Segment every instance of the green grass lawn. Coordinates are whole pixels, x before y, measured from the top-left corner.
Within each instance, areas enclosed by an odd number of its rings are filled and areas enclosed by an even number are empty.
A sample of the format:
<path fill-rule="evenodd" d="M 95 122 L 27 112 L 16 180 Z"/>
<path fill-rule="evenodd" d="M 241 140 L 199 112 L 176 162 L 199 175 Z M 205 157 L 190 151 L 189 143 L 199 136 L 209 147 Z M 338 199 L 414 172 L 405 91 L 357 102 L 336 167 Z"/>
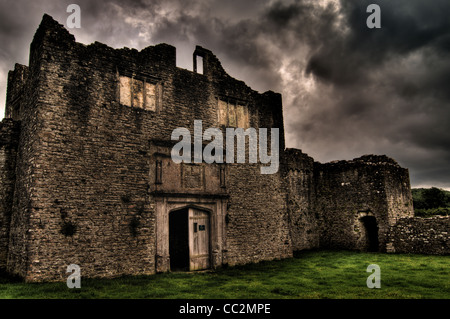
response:
<path fill-rule="evenodd" d="M 417 298 L 450 299 L 450 256 L 435 256 L 352 252 L 346 251 L 308 251 L 296 254 L 294 258 L 220 269 L 216 271 L 191 273 L 167 273 L 148 276 L 130 276 L 113 279 L 88 279 L 82 277 L 80 289 L 68 289 L 65 282 L 59 283 L 25 283 L 5 277 L 0 277 L 0 298 L 137 298 L 236 299 L 251 299 L 255 298 L 270 299 L 306 299 L 339 298 L 390 299 Z M 369 264 L 378 264 L 381 270 L 381 289 L 369 289 L 366 285 L 367 277 L 371 274 L 365 271 Z"/>

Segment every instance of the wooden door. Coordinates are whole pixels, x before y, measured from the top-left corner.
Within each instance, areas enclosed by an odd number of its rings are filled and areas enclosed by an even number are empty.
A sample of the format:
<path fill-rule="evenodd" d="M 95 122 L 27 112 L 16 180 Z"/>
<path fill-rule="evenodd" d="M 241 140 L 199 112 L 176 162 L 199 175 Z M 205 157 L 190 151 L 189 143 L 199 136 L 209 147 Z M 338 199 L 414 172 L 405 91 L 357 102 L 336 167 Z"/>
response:
<path fill-rule="evenodd" d="M 209 214 L 206 212 L 192 208 L 189 208 L 189 246 L 190 268 L 191 271 L 196 270 L 206 269 L 210 268 L 210 221 Z"/>

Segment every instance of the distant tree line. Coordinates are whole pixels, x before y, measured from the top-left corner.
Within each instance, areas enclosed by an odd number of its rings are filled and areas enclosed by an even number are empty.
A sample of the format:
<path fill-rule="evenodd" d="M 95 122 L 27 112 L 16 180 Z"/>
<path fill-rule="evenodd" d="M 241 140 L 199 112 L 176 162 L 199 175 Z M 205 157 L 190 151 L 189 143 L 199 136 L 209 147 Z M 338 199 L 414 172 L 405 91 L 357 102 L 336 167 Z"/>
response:
<path fill-rule="evenodd" d="M 434 187 L 428 189 L 422 188 L 412 189 L 413 203 L 415 216 L 420 217 L 430 217 L 435 215 L 439 215 L 446 216 L 450 215 L 450 192 Z"/>

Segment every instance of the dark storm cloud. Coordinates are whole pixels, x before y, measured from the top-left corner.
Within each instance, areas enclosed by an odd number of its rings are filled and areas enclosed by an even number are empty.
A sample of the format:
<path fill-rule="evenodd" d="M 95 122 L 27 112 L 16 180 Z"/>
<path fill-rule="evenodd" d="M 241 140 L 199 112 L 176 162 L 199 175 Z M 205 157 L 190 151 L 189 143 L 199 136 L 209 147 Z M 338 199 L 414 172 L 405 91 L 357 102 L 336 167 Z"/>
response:
<path fill-rule="evenodd" d="M 424 1 L 404 1 L 400 0 L 392 1 L 380 1 L 367 0 L 363 1 L 342 1 L 341 13 L 345 16 L 350 32 L 340 37 L 339 32 L 327 30 L 334 34 L 333 40 L 325 42 L 323 48 L 311 58 L 307 71 L 312 72 L 323 79 L 339 84 L 350 82 L 354 83 L 359 81 L 368 73 L 367 69 L 377 68 L 393 55 L 404 55 L 425 47 L 433 47 L 437 50 L 444 51 L 448 50 L 450 31 L 450 20 L 445 12 L 450 13 L 450 2 L 443 0 L 431 3 Z M 378 3 L 382 9 L 382 29 L 375 30 L 365 27 L 367 15 L 366 8 L 371 3 Z"/>
<path fill-rule="evenodd" d="M 315 103 L 317 109 L 291 127 L 306 145 L 309 140 L 313 150 L 328 159 L 335 156 L 348 157 L 356 156 L 358 151 L 386 153 L 411 169 L 412 180 L 416 184 L 425 183 L 429 185 L 433 182 L 449 188 L 450 134 L 448 130 L 450 122 L 449 92 L 450 68 L 449 42 L 450 36 L 450 3 L 446 1 L 396 1 L 343 1 L 340 13 L 347 29 L 344 33 L 339 30 L 325 30 L 327 41 L 311 55 L 305 71 L 319 80 L 324 90 L 331 90 L 330 95 L 336 99 L 313 97 L 309 102 Z M 381 6 L 382 28 L 374 31 L 365 27 L 367 15 L 365 9 L 369 3 L 377 3 Z M 303 130 L 301 125 L 306 122 L 319 122 L 311 129 Z"/>
<path fill-rule="evenodd" d="M 386 154 L 398 160 L 401 165 L 409 168 L 413 185 L 437 186 L 450 188 L 450 134 L 448 130 L 450 119 L 450 91 L 447 86 L 450 81 L 450 2 L 446 0 L 387 0 L 315 1 L 309 0 L 265 1 L 149 0 L 59 1 L 43 0 L 30 2 L 20 0 L 16 1 L 0 1 L 0 58 L 0 98 L 4 99 L 6 72 L 17 62 L 27 64 L 29 44 L 44 12 L 48 13 L 64 25 L 68 15 L 65 11 L 67 5 L 74 2 L 80 5 L 82 12 L 82 28 L 70 30 L 83 44 L 98 41 L 114 47 L 133 47 L 139 49 L 164 41 L 177 47 L 177 62 L 182 67 L 191 68 L 193 47 L 198 44 L 212 50 L 218 57 L 227 71 L 259 91 L 272 90 L 283 93 L 287 146 L 300 148 L 318 160 L 350 159 L 367 153 Z M 367 5 L 377 3 L 381 8 L 381 29 L 370 29 L 366 27 Z"/>

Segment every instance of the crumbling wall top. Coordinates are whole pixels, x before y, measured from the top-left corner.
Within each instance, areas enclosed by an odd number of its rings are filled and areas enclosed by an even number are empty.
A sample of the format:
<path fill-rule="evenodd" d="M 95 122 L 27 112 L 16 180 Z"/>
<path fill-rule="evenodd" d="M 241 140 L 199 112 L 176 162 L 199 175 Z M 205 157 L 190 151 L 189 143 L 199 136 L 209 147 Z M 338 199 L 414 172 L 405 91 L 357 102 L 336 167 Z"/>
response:
<path fill-rule="evenodd" d="M 314 162 L 313 158 L 302 152 L 302 150 L 293 148 L 286 148 L 283 153 L 282 159 L 285 165 L 288 170 L 312 170 Z"/>
<path fill-rule="evenodd" d="M 393 159 L 385 155 L 376 155 L 370 154 L 372 155 L 364 155 L 360 157 L 356 158 L 352 160 L 341 160 L 333 161 L 326 163 L 317 163 L 325 166 L 331 166 L 335 167 L 353 165 L 387 165 L 391 166 L 400 167 L 400 165 Z"/>
<path fill-rule="evenodd" d="M 63 25 L 59 23 L 47 14 L 44 14 L 41 22 L 35 34 L 31 45 L 30 60 L 30 66 L 35 58 L 40 58 L 39 53 L 43 45 L 48 50 L 59 50 L 63 51 L 67 54 L 74 54 L 74 52 L 83 52 L 83 59 L 92 59 L 102 57 L 106 59 L 117 60 L 132 60 L 138 65 L 143 68 L 150 64 L 156 64 L 166 67 L 176 67 L 176 48 L 165 43 L 147 47 L 139 51 L 135 49 L 126 48 L 115 49 L 97 41 L 88 45 L 76 42 L 75 38 Z"/>

